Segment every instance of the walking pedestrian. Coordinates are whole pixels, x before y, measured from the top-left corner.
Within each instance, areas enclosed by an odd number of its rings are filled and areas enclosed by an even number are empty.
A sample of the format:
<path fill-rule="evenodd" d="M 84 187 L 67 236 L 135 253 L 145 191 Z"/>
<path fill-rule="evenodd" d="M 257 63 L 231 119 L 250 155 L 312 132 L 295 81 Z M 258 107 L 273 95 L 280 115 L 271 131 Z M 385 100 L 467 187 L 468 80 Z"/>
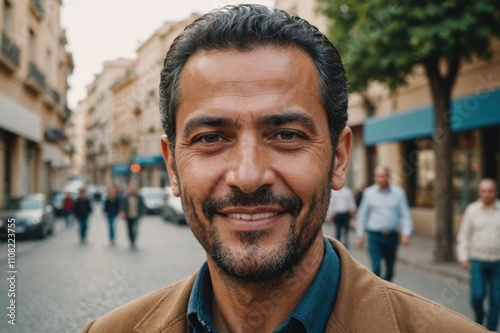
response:
<path fill-rule="evenodd" d="M 71 227 L 75 201 L 72 196 L 69 192 L 66 192 L 65 195 L 63 202 L 63 214 L 65 221 L 66 226 L 67 228 Z"/>
<path fill-rule="evenodd" d="M 136 241 L 139 221 L 140 217 L 144 214 L 146 209 L 142 196 L 138 194 L 137 186 L 134 183 L 129 184 L 128 193 L 122 197 L 121 208 L 120 216 L 126 220 L 130 244 L 132 248 L 136 248 Z"/>
<path fill-rule="evenodd" d="M 206 252 L 206 262 L 188 278 L 150 293 L 91 322 L 82 331 L 86 333 L 165 332 L 414 332 L 420 331 L 446 333 L 486 331 L 483 327 L 405 289 L 383 281 L 357 262 L 337 240 L 323 236 L 322 231 L 332 189 L 338 190 L 344 186 L 352 140 L 351 130 L 345 127 L 347 118 L 347 82 L 342 62 L 336 48 L 317 28 L 295 15 L 261 5 L 234 5 L 205 14 L 184 29 L 174 41 L 166 57 L 161 75 L 160 102 L 162 125 L 166 132 L 162 137 L 161 145 L 174 195 L 181 197 L 189 227 Z"/>
<path fill-rule="evenodd" d="M 117 191 L 115 187 L 109 188 L 107 197 L 104 203 L 103 210 L 107 217 L 110 243 L 111 245 L 115 245 L 115 221 L 120 211 L 121 204 L 120 199 L 117 194 Z"/>
<path fill-rule="evenodd" d="M 79 195 L 74 204 L 74 214 L 79 224 L 79 231 L 80 241 L 82 244 L 86 242 L 86 238 L 88 227 L 88 218 L 92 211 L 90 200 L 86 197 L 86 189 L 82 188 L 79 191 Z"/>
<path fill-rule="evenodd" d="M 349 187 L 345 186 L 338 191 L 332 190 L 327 215 L 327 220 L 334 223 L 336 232 L 336 238 L 347 248 L 349 248 L 349 238 L 350 222 L 356 211 L 356 205 L 354 195 L 352 191 Z"/>
<path fill-rule="evenodd" d="M 378 276 L 381 276 L 381 262 L 384 261 L 385 265 L 385 270 L 384 279 L 388 281 L 392 281 L 397 254 L 398 244 L 409 245 L 411 236 L 413 229 L 413 222 L 410 213 L 407 199 L 404 190 L 394 185 L 390 184 L 390 170 L 384 166 L 377 166 L 374 171 L 375 184 L 367 188 L 363 193 L 363 197 L 358 211 L 356 227 L 356 231 L 358 238 L 358 246 L 362 249 L 365 245 L 365 231 L 368 236 L 368 249 L 371 260 L 373 272 Z"/>
<path fill-rule="evenodd" d="M 484 179 L 480 181 L 478 189 L 479 199 L 468 205 L 462 219 L 457 238 L 457 255 L 462 267 L 470 271 L 471 278 L 470 282 L 471 302 L 475 315 L 475 322 L 483 325 L 485 315 L 484 302 L 487 295 L 489 304 L 486 319 L 486 329 L 493 331 L 497 331 L 500 313 L 500 201 L 497 197 L 498 193 L 497 182 L 491 179 Z"/>

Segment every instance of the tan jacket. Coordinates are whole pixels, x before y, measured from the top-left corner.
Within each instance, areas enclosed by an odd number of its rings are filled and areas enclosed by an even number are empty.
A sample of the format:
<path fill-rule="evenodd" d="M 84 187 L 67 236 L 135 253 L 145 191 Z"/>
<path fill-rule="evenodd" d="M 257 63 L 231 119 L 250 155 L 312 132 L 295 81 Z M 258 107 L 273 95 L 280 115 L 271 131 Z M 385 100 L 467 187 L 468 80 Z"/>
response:
<path fill-rule="evenodd" d="M 403 332 L 420 332 L 459 333 L 487 332 L 484 328 L 466 318 L 403 288 L 380 279 L 351 257 L 346 249 L 337 241 L 329 239 L 340 256 L 341 266 L 341 280 L 335 305 L 324 332 L 373 332 L 380 333 Z M 180 333 L 190 332 L 186 314 L 189 297 L 196 275 L 192 276 L 172 285 L 160 289 L 131 302 L 86 325 L 82 332 L 97 333 L 163 333 L 167 332 Z"/>

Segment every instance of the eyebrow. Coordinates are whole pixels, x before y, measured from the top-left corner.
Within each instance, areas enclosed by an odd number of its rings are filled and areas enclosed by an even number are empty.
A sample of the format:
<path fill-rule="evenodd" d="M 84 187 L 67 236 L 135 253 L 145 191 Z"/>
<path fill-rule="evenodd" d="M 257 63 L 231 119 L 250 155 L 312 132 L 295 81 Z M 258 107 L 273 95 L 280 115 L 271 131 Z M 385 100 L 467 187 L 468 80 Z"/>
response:
<path fill-rule="evenodd" d="M 317 127 L 314 122 L 313 118 L 308 115 L 305 115 L 301 113 L 291 112 L 285 112 L 287 113 L 274 114 L 265 116 L 261 119 L 257 120 L 257 126 L 279 126 L 288 124 L 293 123 L 299 123 L 311 132 L 316 134 L 318 131 Z"/>
<path fill-rule="evenodd" d="M 187 122 L 184 128 L 183 132 L 185 136 L 189 136 L 191 132 L 200 127 L 232 127 L 239 128 L 240 126 L 234 121 L 228 118 L 224 117 L 219 117 L 203 115 L 202 116 L 198 116 L 191 119 Z"/>
<path fill-rule="evenodd" d="M 267 115 L 256 120 L 254 125 L 257 127 L 278 126 L 294 123 L 299 123 L 312 133 L 317 133 L 318 130 L 312 117 L 301 113 L 291 112 L 284 113 Z M 242 126 L 235 121 L 226 117 L 221 117 L 202 115 L 203 116 L 198 116 L 191 119 L 187 122 L 183 130 L 184 136 L 188 136 L 196 129 L 202 127 L 232 127 L 237 129 Z"/>

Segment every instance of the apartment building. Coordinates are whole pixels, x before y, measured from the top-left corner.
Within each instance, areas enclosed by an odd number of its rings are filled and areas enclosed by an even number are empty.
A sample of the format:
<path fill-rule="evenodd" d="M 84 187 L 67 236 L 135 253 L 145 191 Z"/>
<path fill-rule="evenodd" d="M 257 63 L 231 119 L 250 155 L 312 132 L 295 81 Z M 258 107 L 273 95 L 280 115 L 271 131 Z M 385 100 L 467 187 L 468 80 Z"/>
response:
<path fill-rule="evenodd" d="M 430 92 L 426 78 L 422 69 L 417 69 L 416 73 L 410 78 L 408 86 L 391 93 L 384 86 L 372 84 L 367 91 L 368 101 L 355 94 L 350 96 L 348 125 L 353 129 L 354 139 L 348 185 L 355 188 L 361 185 L 369 185 L 373 182 L 372 173 L 373 167 L 379 163 L 391 167 L 394 182 L 406 189 L 415 223 L 415 231 L 432 236 L 435 231 L 433 188 L 435 163 L 433 150 L 434 114 Z M 454 170 L 453 169 L 453 199 L 456 225 L 458 225 L 462 213 L 466 205 L 477 198 L 476 188 L 479 180 L 486 176 L 500 181 L 500 41 L 492 40 L 493 58 L 487 62 L 475 59 L 462 65 L 452 94 L 452 107 L 450 120 L 452 131 Z M 315 12 L 316 0 L 275 0 L 276 7 L 295 13 L 317 26 L 321 31 L 326 32 L 327 21 Z"/>
<path fill-rule="evenodd" d="M 1 36 L 0 55 L 0 205 L 9 197 L 19 196 L 32 192 L 42 192 L 48 194 L 61 187 L 65 181 L 68 169 L 67 148 L 67 136 L 64 131 L 64 125 L 70 113 L 66 103 L 66 96 L 68 88 L 67 78 L 73 68 L 72 55 L 66 49 L 67 41 L 65 33 L 60 24 L 60 14 L 61 0 L 0 0 L 0 32 Z"/>
<path fill-rule="evenodd" d="M 166 186 L 169 181 L 161 151 L 160 138 L 163 133 L 159 111 L 158 87 L 160 82 L 160 74 L 166 54 L 175 37 L 191 22 L 200 15 L 194 14 L 185 20 L 178 22 L 167 22 L 154 33 L 143 43 L 139 46 L 134 64 L 129 70 L 117 83 L 113 88 L 115 106 L 114 111 L 115 131 L 113 135 L 114 141 L 114 156 L 112 169 L 112 177 L 115 182 L 125 182 L 133 179 L 141 186 Z M 132 164 L 140 165 L 140 170 L 134 173 L 129 169 Z"/>
<path fill-rule="evenodd" d="M 67 133 L 69 142 L 67 151 L 70 165 L 69 176 L 75 176 L 82 175 L 86 161 L 86 144 L 85 140 L 86 136 L 86 113 L 85 111 L 87 108 L 85 100 L 81 100 L 73 111 L 69 120 L 66 126 L 66 133 Z"/>
<path fill-rule="evenodd" d="M 113 110 L 115 106 L 114 104 L 112 87 L 130 70 L 134 61 L 130 59 L 119 59 L 112 61 L 108 61 L 103 64 L 103 69 L 87 87 L 87 95 L 83 104 L 86 124 L 85 127 L 87 136 L 85 141 L 86 147 L 86 163 L 84 171 L 85 178 L 88 183 L 100 185 L 110 185 L 112 181 L 111 170 L 111 166 L 114 160 L 114 154 L 112 141 L 114 126 Z"/>

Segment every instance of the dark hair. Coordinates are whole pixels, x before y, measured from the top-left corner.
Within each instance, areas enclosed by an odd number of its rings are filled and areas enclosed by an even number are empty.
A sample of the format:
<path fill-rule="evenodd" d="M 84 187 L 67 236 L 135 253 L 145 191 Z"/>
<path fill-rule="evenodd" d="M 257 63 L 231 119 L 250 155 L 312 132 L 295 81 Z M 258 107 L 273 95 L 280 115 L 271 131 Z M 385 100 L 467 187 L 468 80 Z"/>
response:
<path fill-rule="evenodd" d="M 159 88 L 161 121 L 170 145 L 174 150 L 176 129 L 175 124 L 175 116 L 179 103 L 179 86 L 180 74 L 188 58 L 198 50 L 222 50 L 233 49 L 245 52 L 263 46 L 291 47 L 296 46 L 308 53 L 314 61 L 319 73 L 319 85 L 321 101 L 327 112 L 329 130 L 332 144 L 335 153 L 339 135 L 346 125 L 347 117 L 347 87 L 344 67 L 338 52 L 331 42 L 317 28 L 306 21 L 295 15 L 291 15 L 283 11 L 259 5 L 230 5 L 203 15 L 189 25 L 185 29 L 174 41 L 166 56 L 161 74 L 161 80 Z"/>

